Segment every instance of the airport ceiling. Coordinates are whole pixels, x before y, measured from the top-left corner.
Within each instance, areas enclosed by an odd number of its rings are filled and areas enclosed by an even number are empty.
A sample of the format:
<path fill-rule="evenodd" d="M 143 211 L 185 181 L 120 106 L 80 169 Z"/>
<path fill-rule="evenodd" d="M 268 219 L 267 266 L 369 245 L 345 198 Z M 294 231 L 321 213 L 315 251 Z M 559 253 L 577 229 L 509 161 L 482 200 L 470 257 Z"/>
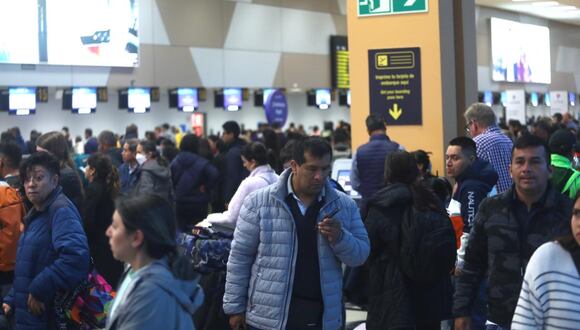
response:
<path fill-rule="evenodd" d="M 534 0 L 474 0 L 477 5 L 496 8 L 540 17 L 552 20 L 580 26 L 580 0 L 560 0 L 556 1 Z"/>

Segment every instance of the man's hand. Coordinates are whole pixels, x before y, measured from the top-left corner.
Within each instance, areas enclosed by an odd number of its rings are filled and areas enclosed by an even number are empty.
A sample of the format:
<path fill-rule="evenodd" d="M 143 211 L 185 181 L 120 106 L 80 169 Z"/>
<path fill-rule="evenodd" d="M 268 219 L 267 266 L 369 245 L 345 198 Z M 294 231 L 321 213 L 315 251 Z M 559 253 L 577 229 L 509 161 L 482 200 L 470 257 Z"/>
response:
<path fill-rule="evenodd" d="M 2 305 L 3 311 L 6 316 L 9 316 L 11 314 L 12 310 L 12 309 L 9 304 L 3 303 Z"/>
<path fill-rule="evenodd" d="M 326 217 L 323 221 L 318 224 L 318 229 L 321 235 L 327 239 L 330 243 L 334 243 L 338 241 L 341 237 L 342 233 L 341 226 L 340 222 L 331 218 Z"/>
<path fill-rule="evenodd" d="M 30 294 L 29 293 L 28 300 L 28 308 L 31 313 L 38 316 L 45 312 L 45 308 L 44 303 L 41 302 L 37 300 Z"/>
<path fill-rule="evenodd" d="M 229 319 L 229 323 L 232 330 L 239 330 L 241 329 L 246 330 L 247 328 L 245 320 L 245 313 L 240 313 L 242 314 L 235 314 L 230 316 Z"/>
<path fill-rule="evenodd" d="M 470 324 L 471 322 L 470 317 L 457 317 L 459 318 L 455 318 L 454 325 L 454 329 L 457 330 L 469 330 L 470 328 Z"/>

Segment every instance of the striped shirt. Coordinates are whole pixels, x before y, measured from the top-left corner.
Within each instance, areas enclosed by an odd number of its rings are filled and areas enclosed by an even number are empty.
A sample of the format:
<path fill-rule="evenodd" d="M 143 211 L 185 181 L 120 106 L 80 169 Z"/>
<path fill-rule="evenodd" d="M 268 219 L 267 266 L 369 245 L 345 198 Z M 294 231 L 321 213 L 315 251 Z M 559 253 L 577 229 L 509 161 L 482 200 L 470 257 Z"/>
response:
<path fill-rule="evenodd" d="M 580 277 L 571 255 L 556 242 L 549 242 L 538 248 L 532 257 L 527 267 L 522 288 L 512 322 L 512 329 L 516 330 L 539 329 L 566 329 L 575 330 L 580 329 Z"/>
<path fill-rule="evenodd" d="M 512 141 L 505 135 L 501 131 L 498 126 L 494 125 L 484 130 L 481 134 L 473 138 L 477 147 L 477 156 L 490 162 L 492 166 L 498 174 L 499 178 L 497 182 L 497 192 L 501 193 L 510 188 L 512 184 L 512 180 L 509 173 L 509 166 L 511 162 L 511 157 L 513 145 Z"/>

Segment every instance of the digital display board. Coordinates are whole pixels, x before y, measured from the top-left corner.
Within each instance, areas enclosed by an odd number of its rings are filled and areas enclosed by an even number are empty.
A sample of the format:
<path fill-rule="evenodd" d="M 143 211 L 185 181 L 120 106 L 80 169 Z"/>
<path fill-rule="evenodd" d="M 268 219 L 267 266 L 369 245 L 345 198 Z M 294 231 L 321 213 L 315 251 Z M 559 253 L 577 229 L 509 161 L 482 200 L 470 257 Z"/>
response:
<path fill-rule="evenodd" d="M 325 110 L 329 108 L 331 104 L 331 94 L 329 89 L 317 89 L 315 92 L 315 102 L 318 108 L 322 110 Z"/>
<path fill-rule="evenodd" d="M 9 109 L 9 114 L 18 115 L 27 115 L 35 113 L 36 105 L 36 89 L 33 87 L 16 87 L 12 88 L 9 88 L 9 97 L 8 101 Z"/>
<path fill-rule="evenodd" d="M 196 88 L 177 88 L 177 105 L 180 110 L 184 112 L 192 112 L 199 107 L 198 92 Z"/>
<path fill-rule="evenodd" d="M 349 59 L 348 44 L 348 40 L 346 36 L 331 36 L 330 42 L 331 52 L 331 61 L 332 87 L 338 89 L 346 89 L 350 88 Z"/>
<path fill-rule="evenodd" d="M 224 109 L 228 111 L 237 111 L 241 109 L 242 105 L 242 90 L 239 88 L 226 88 L 223 90 L 224 104 Z"/>
<path fill-rule="evenodd" d="M 97 106 L 97 93 L 96 88 L 88 87 L 80 87 L 72 89 L 72 108 L 73 112 L 81 114 L 86 114 L 94 112 Z"/>
<path fill-rule="evenodd" d="M 127 97 L 128 107 L 131 112 L 138 113 L 143 113 L 149 111 L 151 104 L 150 88 L 129 88 L 127 92 L 128 93 Z"/>

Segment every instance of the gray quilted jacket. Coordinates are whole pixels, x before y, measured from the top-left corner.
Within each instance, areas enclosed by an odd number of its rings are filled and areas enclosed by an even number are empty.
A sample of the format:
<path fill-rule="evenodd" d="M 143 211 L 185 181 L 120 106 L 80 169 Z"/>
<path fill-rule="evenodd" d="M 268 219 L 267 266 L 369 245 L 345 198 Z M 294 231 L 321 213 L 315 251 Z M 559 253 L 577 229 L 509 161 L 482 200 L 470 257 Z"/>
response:
<path fill-rule="evenodd" d="M 285 329 L 288 315 L 297 253 L 297 240 L 295 224 L 290 210 L 285 201 L 288 192 L 286 186 L 290 171 L 286 170 L 280 177 L 276 183 L 253 193 L 245 199 L 237 222 L 227 267 L 227 274 L 223 309 L 227 315 L 245 313 L 247 324 L 262 329 Z M 344 320 L 342 320 L 342 273 L 341 262 L 349 266 L 360 266 L 368 257 L 370 245 L 366 230 L 361 220 L 358 209 L 354 201 L 344 194 L 335 191 L 327 180 L 325 202 L 319 213 L 318 222 L 322 221 L 323 216 L 336 208 L 340 210 L 333 218 L 341 221 L 343 230 L 341 240 L 332 244 L 319 234 L 318 239 L 318 251 L 322 292 L 324 305 L 323 329 L 339 329 Z"/>

